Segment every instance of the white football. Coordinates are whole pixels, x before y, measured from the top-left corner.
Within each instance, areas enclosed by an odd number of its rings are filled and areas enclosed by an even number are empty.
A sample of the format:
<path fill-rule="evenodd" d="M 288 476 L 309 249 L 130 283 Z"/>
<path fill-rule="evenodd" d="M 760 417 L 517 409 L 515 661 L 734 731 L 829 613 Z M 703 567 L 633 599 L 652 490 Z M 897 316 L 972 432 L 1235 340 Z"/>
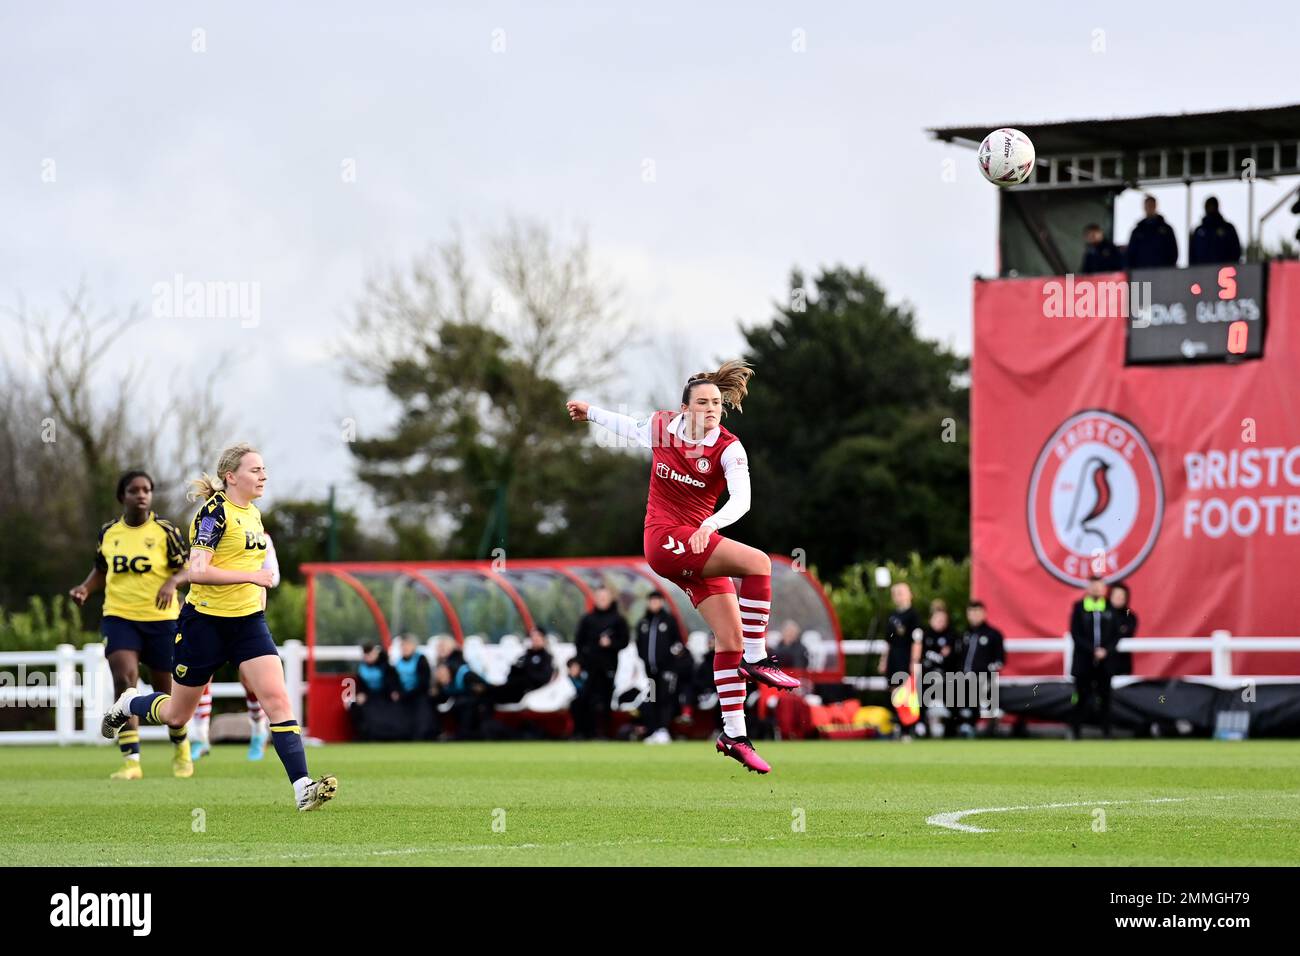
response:
<path fill-rule="evenodd" d="M 1001 187 L 1013 186 L 1024 182 L 1032 173 L 1035 163 L 1035 149 L 1029 138 L 1021 131 L 1010 128 L 1001 128 L 988 134 L 981 143 L 978 150 L 978 161 L 981 172 L 987 180 Z"/>

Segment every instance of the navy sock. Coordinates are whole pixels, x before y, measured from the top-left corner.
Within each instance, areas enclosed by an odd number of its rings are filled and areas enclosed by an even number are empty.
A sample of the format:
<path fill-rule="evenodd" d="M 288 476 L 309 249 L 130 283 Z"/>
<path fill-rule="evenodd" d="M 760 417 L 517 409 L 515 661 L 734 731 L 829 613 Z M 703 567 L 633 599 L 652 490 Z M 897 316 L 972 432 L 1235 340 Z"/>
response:
<path fill-rule="evenodd" d="M 159 715 L 159 710 L 164 702 L 170 699 L 170 694 L 156 692 L 145 695 L 137 695 L 128 703 L 131 714 L 152 725 L 159 725 L 164 722 Z"/>
<path fill-rule="evenodd" d="M 307 764 L 299 726 L 295 719 L 270 724 L 272 741 L 278 756 L 284 766 L 291 783 L 308 775 Z"/>
<path fill-rule="evenodd" d="M 180 745 L 185 743 L 187 738 L 187 726 L 183 726 L 179 728 L 168 727 L 170 740 L 173 745 Z"/>

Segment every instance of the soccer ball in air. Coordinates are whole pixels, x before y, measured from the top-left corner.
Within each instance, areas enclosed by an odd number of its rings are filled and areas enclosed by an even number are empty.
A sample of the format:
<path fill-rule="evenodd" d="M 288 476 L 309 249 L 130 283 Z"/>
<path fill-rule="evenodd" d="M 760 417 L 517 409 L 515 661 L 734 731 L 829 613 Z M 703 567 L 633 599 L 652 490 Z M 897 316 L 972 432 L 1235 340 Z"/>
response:
<path fill-rule="evenodd" d="M 1009 128 L 1001 128 L 988 134 L 981 143 L 978 150 L 978 161 L 981 172 L 987 180 L 1001 187 L 1013 186 L 1024 182 L 1032 173 L 1035 162 L 1035 150 L 1033 144 L 1023 132 Z"/>

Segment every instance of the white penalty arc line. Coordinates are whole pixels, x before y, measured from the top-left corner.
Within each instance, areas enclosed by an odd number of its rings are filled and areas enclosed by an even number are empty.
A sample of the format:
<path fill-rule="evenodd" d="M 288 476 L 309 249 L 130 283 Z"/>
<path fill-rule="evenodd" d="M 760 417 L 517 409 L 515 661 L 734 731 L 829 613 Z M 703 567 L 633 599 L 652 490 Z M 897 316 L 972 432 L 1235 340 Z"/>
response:
<path fill-rule="evenodd" d="M 1141 800 L 1110 800 L 1086 801 L 1032 805 L 970 809 L 936 814 L 927 818 L 927 824 L 955 831 L 969 833 L 989 833 L 998 831 L 988 828 L 983 828 L 961 823 L 961 819 L 968 816 L 990 813 L 999 813 L 1085 807 L 1111 806 L 1125 804 L 1153 804 L 1183 802 L 1194 799 L 1190 797 L 1176 798 L 1167 797 Z"/>

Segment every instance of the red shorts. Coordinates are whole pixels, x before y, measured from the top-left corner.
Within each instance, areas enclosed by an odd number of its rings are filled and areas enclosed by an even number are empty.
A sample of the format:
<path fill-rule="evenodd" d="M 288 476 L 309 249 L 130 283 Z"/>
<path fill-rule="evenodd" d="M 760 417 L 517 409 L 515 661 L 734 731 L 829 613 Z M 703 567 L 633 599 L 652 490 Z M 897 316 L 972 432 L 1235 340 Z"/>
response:
<path fill-rule="evenodd" d="M 700 554 L 694 554 L 689 547 L 689 539 L 699 528 L 687 525 L 662 525 L 645 528 L 643 542 L 644 556 L 654 572 L 682 589 L 695 607 L 708 597 L 719 594 L 735 594 L 733 579 L 727 576 L 707 578 L 701 576 L 705 564 L 723 538 L 717 531 L 712 532 L 704 549 Z"/>

